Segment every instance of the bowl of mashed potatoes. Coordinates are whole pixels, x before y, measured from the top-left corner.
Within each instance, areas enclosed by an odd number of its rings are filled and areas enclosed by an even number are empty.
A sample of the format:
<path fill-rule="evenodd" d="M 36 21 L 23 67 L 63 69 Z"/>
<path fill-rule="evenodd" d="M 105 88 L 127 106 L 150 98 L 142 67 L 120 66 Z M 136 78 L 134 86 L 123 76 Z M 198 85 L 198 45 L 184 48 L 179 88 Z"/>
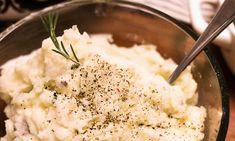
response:
<path fill-rule="evenodd" d="M 9 28 L 0 34 L 0 64 L 1 68 L 0 81 L 1 113 L 0 123 L 1 127 L 1 141 L 24 141 L 28 140 L 37 141 L 45 140 L 52 141 L 99 141 L 141 141 L 145 140 L 158 141 L 184 141 L 212 141 L 225 139 L 228 123 L 228 96 L 225 90 L 223 75 L 212 51 L 208 49 L 201 53 L 173 84 L 169 84 L 167 80 L 179 62 L 190 49 L 195 41 L 196 36 L 192 31 L 180 22 L 157 10 L 147 6 L 129 1 L 72 1 L 50 7 L 30 15 Z M 78 60 L 77 64 L 61 55 L 52 51 L 55 46 L 44 28 L 40 18 L 52 12 L 59 14 L 56 30 L 58 43 L 63 43 L 65 53 Z"/>

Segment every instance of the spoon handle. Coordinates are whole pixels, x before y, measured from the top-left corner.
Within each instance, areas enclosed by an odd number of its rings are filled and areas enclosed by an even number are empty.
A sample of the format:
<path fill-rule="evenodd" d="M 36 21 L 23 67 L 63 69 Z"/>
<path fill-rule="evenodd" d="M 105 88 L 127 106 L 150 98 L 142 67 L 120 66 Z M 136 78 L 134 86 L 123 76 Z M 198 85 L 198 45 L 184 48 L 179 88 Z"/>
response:
<path fill-rule="evenodd" d="M 178 66 L 172 74 L 169 79 L 169 83 L 173 83 L 184 69 L 188 66 L 201 51 L 214 39 L 228 26 L 232 23 L 235 18 L 235 0 L 225 0 L 223 4 L 206 29 L 203 33 L 198 39 L 195 43 L 192 48 L 187 55 L 186 55 Z"/>

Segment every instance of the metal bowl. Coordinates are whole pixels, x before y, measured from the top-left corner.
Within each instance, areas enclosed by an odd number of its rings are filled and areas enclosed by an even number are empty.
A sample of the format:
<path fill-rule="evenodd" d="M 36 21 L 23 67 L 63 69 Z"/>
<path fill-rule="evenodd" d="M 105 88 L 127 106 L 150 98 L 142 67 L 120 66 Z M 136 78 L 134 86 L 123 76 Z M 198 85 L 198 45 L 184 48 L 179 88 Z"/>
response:
<path fill-rule="evenodd" d="M 109 33 L 113 35 L 114 41 L 116 44 L 128 47 L 134 44 L 151 43 L 159 47 L 156 49 L 166 58 L 171 58 L 178 63 L 191 48 L 196 38 L 195 34 L 185 25 L 165 14 L 157 10 L 135 2 L 127 1 L 91 1 L 87 0 L 83 1 L 73 1 L 56 5 L 32 14 L 10 27 L 0 34 L 0 65 L 11 59 L 24 54 L 27 54 L 41 46 L 42 40 L 48 37 L 39 17 L 52 11 L 59 13 L 59 19 L 57 31 L 58 35 L 62 34 L 63 30 L 69 28 L 73 25 L 77 25 L 81 32 L 85 31 L 91 34 Z M 192 71 L 194 78 L 198 84 L 199 101 L 198 105 L 206 106 L 207 112 L 207 116 L 205 124 L 205 135 L 204 140 L 207 141 L 224 140 L 225 138 L 228 126 L 229 110 L 229 100 L 228 95 L 225 90 L 225 84 L 222 72 L 211 50 L 207 49 L 201 53 L 193 63 Z M 4 135 L 4 121 L 5 117 L 3 113 L 4 103 L 0 102 L 1 111 L 0 126 L 1 134 Z"/>

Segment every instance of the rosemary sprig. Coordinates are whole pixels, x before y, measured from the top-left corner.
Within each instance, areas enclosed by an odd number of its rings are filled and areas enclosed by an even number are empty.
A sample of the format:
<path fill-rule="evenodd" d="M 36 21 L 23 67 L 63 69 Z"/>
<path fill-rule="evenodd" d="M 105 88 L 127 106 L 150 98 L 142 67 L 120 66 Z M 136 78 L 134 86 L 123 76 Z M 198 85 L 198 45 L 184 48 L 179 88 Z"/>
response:
<path fill-rule="evenodd" d="M 74 69 L 79 67 L 80 65 L 79 60 L 74 50 L 72 45 L 70 43 L 70 47 L 73 57 L 69 54 L 65 48 L 65 47 L 62 41 L 59 43 L 56 37 L 56 36 L 55 32 L 58 18 L 58 14 L 53 13 L 49 13 L 47 16 L 43 17 L 41 17 L 41 19 L 52 41 L 56 48 L 51 50 L 59 54 L 69 60 L 73 62 L 74 63 L 71 67 L 71 69 Z"/>

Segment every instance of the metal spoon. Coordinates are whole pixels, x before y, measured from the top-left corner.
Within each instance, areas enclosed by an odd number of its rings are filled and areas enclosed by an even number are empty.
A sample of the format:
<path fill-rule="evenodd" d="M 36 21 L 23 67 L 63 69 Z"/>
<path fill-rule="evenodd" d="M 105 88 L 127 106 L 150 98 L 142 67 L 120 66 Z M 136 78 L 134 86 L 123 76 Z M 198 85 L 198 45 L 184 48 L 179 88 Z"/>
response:
<path fill-rule="evenodd" d="M 235 0 L 225 0 L 221 7 L 210 23 L 206 29 L 203 33 L 195 43 L 192 49 L 183 59 L 181 62 L 172 74 L 169 79 L 169 83 L 173 83 L 181 73 L 193 60 L 210 42 L 214 39 L 228 26 L 232 23 L 235 18 Z"/>

